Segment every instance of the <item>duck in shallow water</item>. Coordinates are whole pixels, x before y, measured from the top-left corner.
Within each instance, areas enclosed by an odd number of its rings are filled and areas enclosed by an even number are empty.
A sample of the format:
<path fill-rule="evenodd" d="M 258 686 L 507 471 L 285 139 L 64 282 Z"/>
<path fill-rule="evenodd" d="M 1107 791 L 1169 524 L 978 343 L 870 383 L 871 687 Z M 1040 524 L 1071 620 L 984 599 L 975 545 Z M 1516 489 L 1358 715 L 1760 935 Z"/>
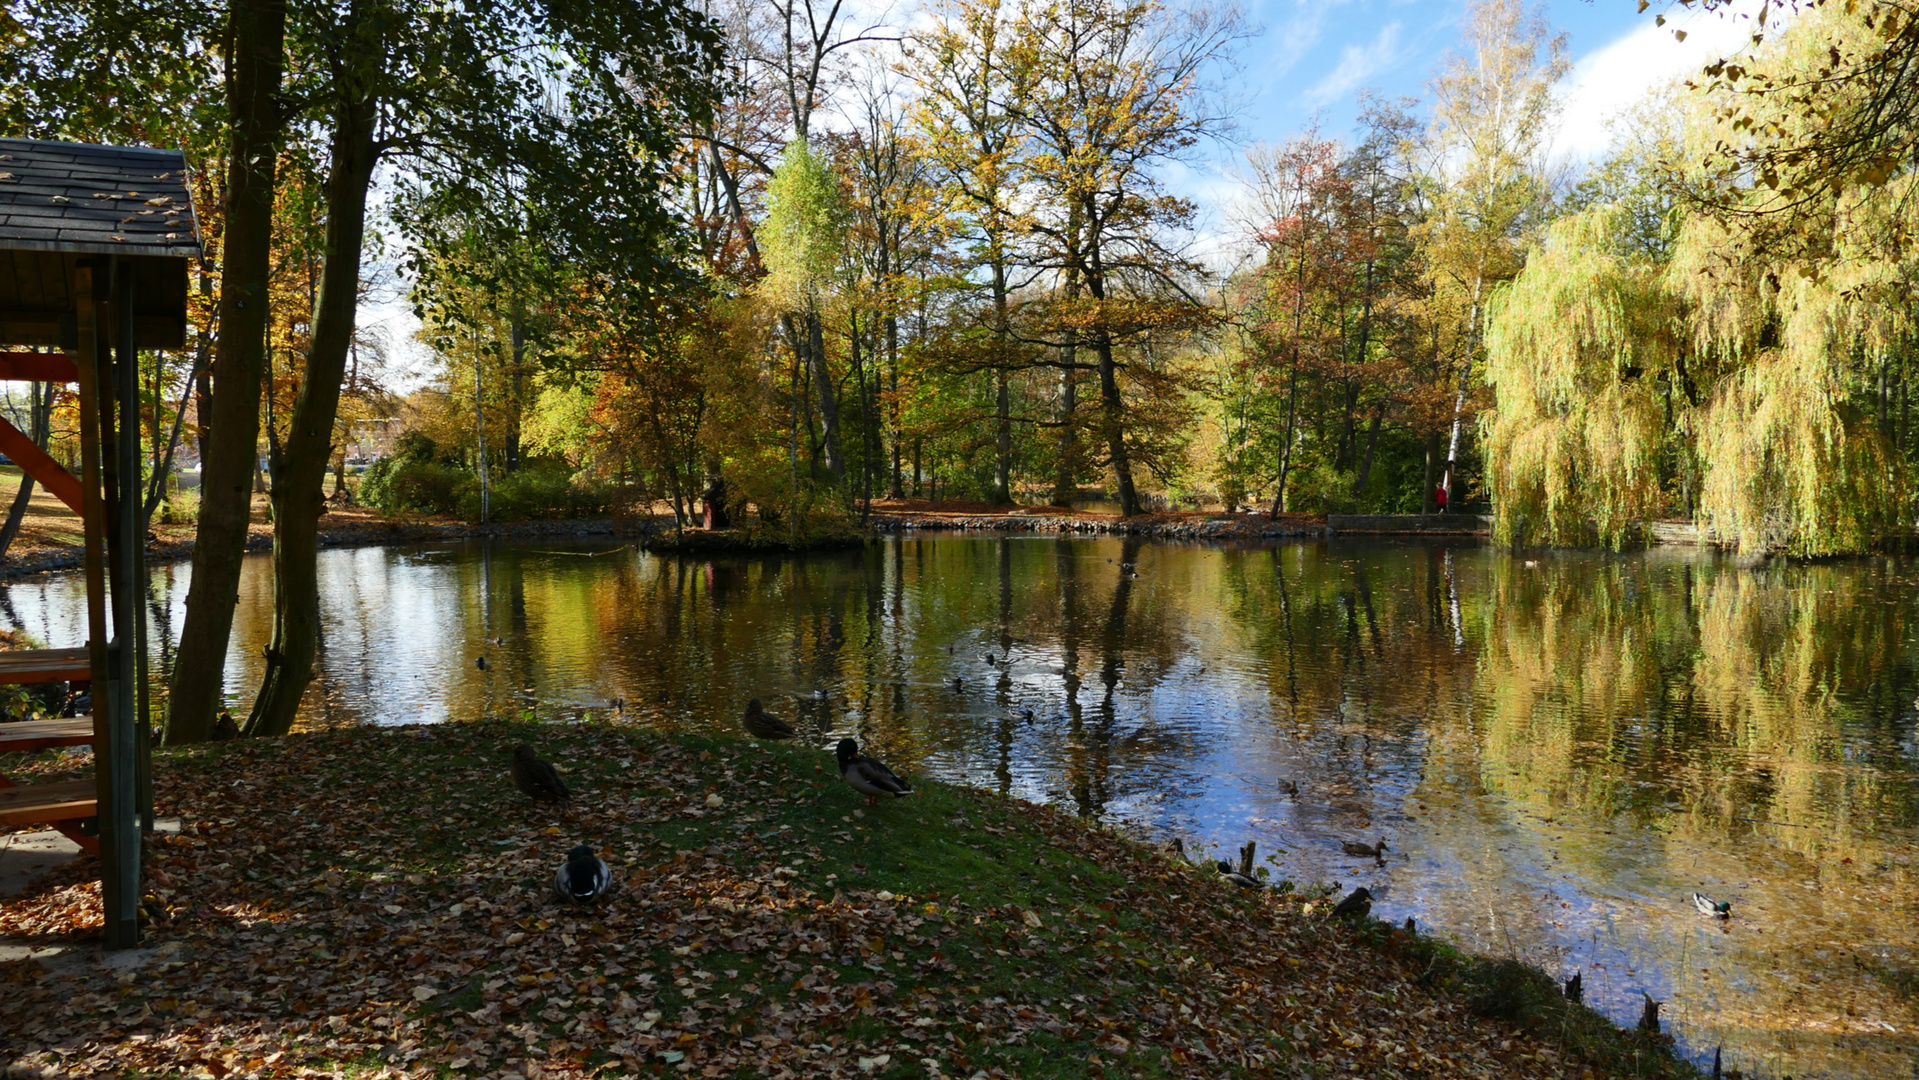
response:
<path fill-rule="evenodd" d="M 1342 843 L 1342 849 L 1349 855 L 1382 859 L 1387 849 L 1386 842 L 1382 836 L 1376 845 L 1369 846 L 1362 843 L 1347 841 Z"/>
<path fill-rule="evenodd" d="M 759 698 L 749 700 L 742 722 L 746 731 L 755 737 L 772 740 L 794 739 L 796 731 L 785 721 L 765 711 Z"/>
<path fill-rule="evenodd" d="M 1730 916 L 1730 902 L 1714 900 L 1696 891 L 1693 895 L 1693 902 L 1699 913 L 1727 920 Z"/>
<path fill-rule="evenodd" d="M 910 785 L 877 759 L 860 754 L 856 742 L 851 739 L 843 739 L 837 744 L 836 753 L 840 775 L 846 783 L 867 796 L 869 805 L 875 805 L 880 797 L 902 797 L 913 792 Z"/>

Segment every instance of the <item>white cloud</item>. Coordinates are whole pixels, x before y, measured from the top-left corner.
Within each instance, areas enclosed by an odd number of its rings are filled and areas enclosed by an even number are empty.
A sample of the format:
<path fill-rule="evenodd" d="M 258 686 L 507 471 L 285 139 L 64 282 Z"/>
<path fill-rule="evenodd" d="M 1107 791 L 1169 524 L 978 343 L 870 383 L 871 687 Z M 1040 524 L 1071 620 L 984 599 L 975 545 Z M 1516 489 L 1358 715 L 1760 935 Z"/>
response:
<path fill-rule="evenodd" d="M 1305 94 L 1305 101 L 1310 108 L 1318 108 L 1341 98 L 1364 84 L 1373 76 L 1389 67 L 1399 59 L 1400 22 L 1395 21 L 1384 26 L 1369 45 L 1348 45 L 1343 51 L 1338 66 Z"/>
<path fill-rule="evenodd" d="M 1740 51 L 1749 44 L 1756 3 L 1743 2 L 1714 13 L 1690 9 L 1669 14 L 1663 27 L 1647 14 L 1633 31 L 1580 58 L 1561 92 L 1562 113 L 1555 149 L 1577 163 L 1601 157 L 1614 141 L 1610 126 L 1615 119 L 1657 89 L 1696 74 L 1709 62 Z M 1680 41 L 1675 32 L 1686 35 Z"/>

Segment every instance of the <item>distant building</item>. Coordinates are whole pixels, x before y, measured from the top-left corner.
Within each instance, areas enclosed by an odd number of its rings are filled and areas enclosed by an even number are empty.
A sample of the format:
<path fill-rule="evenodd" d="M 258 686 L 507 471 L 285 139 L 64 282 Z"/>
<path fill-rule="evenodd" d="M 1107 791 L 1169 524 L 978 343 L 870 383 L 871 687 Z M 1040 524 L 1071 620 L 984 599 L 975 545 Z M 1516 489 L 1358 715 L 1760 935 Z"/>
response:
<path fill-rule="evenodd" d="M 391 453 L 397 439 L 405 429 L 400 417 L 380 417 L 351 421 L 347 450 L 347 464 L 351 466 L 368 464 Z"/>

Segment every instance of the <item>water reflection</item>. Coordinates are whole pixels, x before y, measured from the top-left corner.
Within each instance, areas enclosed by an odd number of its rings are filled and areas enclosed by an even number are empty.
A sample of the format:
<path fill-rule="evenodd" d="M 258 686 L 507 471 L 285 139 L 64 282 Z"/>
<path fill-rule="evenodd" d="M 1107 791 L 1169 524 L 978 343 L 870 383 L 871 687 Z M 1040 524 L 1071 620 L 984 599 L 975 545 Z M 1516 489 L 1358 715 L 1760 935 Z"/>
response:
<path fill-rule="evenodd" d="M 1232 848 L 1253 837 L 1286 877 L 1372 886 L 1381 916 L 1419 920 L 1482 951 L 1517 954 L 1563 975 L 1581 967 L 1589 999 L 1622 1021 L 1634 1018 L 1642 989 L 1662 999 L 1687 1050 L 1769 1075 L 1875 1077 L 1919 1074 L 1919 905 L 1912 878 L 1919 810 L 1919 673 L 1912 561 L 1883 559 L 1746 569 L 1699 553 L 1515 556 L 1472 545 L 1329 542 L 1233 550 L 1110 539 L 947 539 L 902 540 L 808 559 L 677 561 L 618 548 L 482 545 L 328 551 L 322 555 L 325 636 L 307 724 L 443 722 L 523 711 L 604 713 L 617 697 L 629 713 L 660 724 L 731 729 L 748 695 L 775 701 L 819 744 L 851 732 L 898 764 Z M 0 617 L 60 645 L 81 642 L 80 582 L 64 579 L 0 588 Z M 263 559 L 248 564 L 226 684 L 251 689 L 268 632 L 270 579 Z M 177 633 L 186 589 L 184 566 L 160 570 L 151 607 Z M 1729 925 L 1697 916 L 1687 898 L 1696 889 L 1734 904 Z M 1344 855 L 1341 841 L 1386 838 L 1385 865 Z"/>

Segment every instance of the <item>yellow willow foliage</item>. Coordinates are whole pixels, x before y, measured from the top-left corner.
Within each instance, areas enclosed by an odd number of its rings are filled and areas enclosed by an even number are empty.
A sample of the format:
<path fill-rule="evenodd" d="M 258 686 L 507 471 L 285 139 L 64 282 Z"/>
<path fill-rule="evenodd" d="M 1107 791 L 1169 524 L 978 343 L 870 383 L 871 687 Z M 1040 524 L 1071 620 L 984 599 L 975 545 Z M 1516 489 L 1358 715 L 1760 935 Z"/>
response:
<path fill-rule="evenodd" d="M 1698 452 L 1706 467 L 1699 512 L 1701 528 L 1712 539 L 1737 543 L 1741 550 L 1782 548 L 1800 554 L 1861 550 L 1898 521 L 1905 488 L 1903 472 L 1883 437 L 1839 398 L 1838 378 L 1825 356 L 1795 356 L 1792 350 L 1766 350 L 1721 380 L 1699 423 Z"/>
<path fill-rule="evenodd" d="M 1671 364 L 1675 307 L 1651 263 L 1622 254 L 1614 239 L 1620 223 L 1618 209 L 1603 206 L 1556 222 L 1516 279 L 1496 292 L 1489 306 L 1486 379 L 1496 392 L 1496 406 L 1482 421 L 1488 476 L 1496 510 L 1496 535 L 1504 543 L 1623 543 L 1636 525 L 1656 515 L 1662 495 L 1658 465 L 1666 437 L 1666 412 L 1650 374 Z"/>

